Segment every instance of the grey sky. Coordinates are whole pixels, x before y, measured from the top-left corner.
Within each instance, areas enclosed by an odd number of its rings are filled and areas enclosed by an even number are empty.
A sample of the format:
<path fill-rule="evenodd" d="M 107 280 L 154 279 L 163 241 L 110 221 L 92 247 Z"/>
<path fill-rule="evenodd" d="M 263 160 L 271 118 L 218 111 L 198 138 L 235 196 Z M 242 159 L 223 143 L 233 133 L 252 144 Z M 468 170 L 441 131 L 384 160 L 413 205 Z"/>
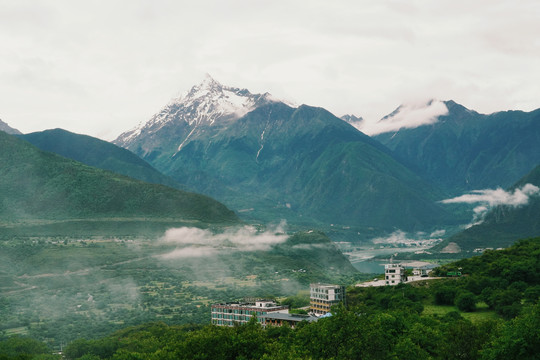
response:
<path fill-rule="evenodd" d="M 0 0 L 0 118 L 23 133 L 59 127 L 72 131 L 109 139 L 149 118 L 171 99 L 199 83 L 207 72 L 223 84 L 247 88 L 253 92 L 270 92 L 276 97 L 326 108 L 339 116 L 349 112 L 375 121 L 402 104 L 432 98 L 455 101 L 483 113 L 509 109 L 531 110 L 540 107 L 540 2 L 536 0 L 504 1 L 423 0 L 323 1 L 316 0 L 150 1 L 117 0 L 99 1 L 58 0 L 28 1 Z"/>

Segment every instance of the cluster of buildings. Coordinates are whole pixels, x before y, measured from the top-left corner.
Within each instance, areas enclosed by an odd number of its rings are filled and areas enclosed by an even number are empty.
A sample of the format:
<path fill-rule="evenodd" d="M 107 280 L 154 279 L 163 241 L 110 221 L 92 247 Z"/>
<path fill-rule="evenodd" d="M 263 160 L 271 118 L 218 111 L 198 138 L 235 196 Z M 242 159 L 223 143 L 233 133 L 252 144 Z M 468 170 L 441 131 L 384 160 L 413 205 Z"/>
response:
<path fill-rule="evenodd" d="M 263 326 L 282 326 L 286 324 L 293 328 L 302 321 L 317 321 L 320 317 L 329 316 L 330 311 L 332 306 L 342 303 L 346 304 L 346 294 L 345 287 L 340 285 L 317 283 L 312 283 L 310 286 L 310 305 L 308 314 L 297 314 L 289 313 L 289 306 L 279 305 L 274 300 L 259 300 L 242 302 L 213 304 L 211 307 L 211 320 L 212 324 L 220 326 L 234 326 L 234 324 L 243 324 L 249 322 L 252 317 L 256 317 L 258 322 Z M 362 286 L 393 286 L 407 281 L 406 269 L 403 265 L 390 263 L 385 265 L 385 276 L 383 281 L 377 279 L 373 282 Z M 413 270 L 413 276 L 426 276 L 430 268 L 425 267 L 418 267 Z"/>
<path fill-rule="evenodd" d="M 358 287 L 387 286 L 394 286 L 403 283 L 420 280 L 422 278 L 428 277 L 429 272 L 437 265 L 418 262 L 404 265 L 392 263 L 384 265 L 384 279 L 379 279 L 377 278 L 372 281 L 355 285 Z M 412 269 L 412 276 L 407 276 L 407 265 L 409 269 Z"/>
<path fill-rule="evenodd" d="M 262 326 L 282 326 L 286 324 L 293 328 L 299 323 L 303 321 L 312 322 L 329 313 L 332 306 L 341 303 L 345 303 L 346 299 L 345 287 L 340 285 L 314 283 L 310 285 L 310 305 L 308 314 L 290 314 L 288 306 L 278 305 L 275 301 L 269 300 L 257 300 L 253 302 L 219 303 L 211 305 L 211 320 L 212 324 L 220 326 L 232 326 L 235 324 L 243 324 L 249 322 L 254 315 Z"/>

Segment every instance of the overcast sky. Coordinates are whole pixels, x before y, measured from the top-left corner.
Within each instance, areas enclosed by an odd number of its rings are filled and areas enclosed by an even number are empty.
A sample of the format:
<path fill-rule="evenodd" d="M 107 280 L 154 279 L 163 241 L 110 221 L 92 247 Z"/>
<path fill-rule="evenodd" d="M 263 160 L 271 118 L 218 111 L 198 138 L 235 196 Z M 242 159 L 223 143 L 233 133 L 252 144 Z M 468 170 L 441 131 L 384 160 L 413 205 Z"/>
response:
<path fill-rule="evenodd" d="M 0 0 L 0 119 L 24 133 L 59 127 L 109 140 L 150 117 L 169 101 L 203 80 L 206 72 L 223 84 L 244 88 L 256 93 L 269 92 L 279 98 L 326 108 L 339 116 L 349 113 L 376 121 L 402 104 L 432 98 L 455 101 L 483 113 L 511 109 L 532 110 L 540 107 L 540 0 L 444 0 L 348 1 L 290 0 L 140 1 L 132 0 L 80 1 L 74 0 L 22 1 Z"/>

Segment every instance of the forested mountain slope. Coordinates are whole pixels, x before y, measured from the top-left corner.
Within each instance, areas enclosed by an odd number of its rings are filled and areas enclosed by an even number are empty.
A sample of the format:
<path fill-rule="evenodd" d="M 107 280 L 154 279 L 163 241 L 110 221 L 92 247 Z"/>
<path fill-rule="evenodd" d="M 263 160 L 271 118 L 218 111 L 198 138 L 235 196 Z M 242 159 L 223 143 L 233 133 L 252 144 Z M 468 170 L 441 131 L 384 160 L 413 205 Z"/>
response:
<path fill-rule="evenodd" d="M 63 219 L 119 217 L 135 217 L 139 216 L 195 219 L 206 222 L 238 221 L 234 213 L 218 202 L 205 196 L 173 189 L 165 186 L 146 183 L 107 171 L 94 168 L 52 153 L 42 151 L 25 141 L 0 131 L 0 191 L 2 198 L 0 205 L 0 218 L 4 221 L 12 221 L 34 219 Z"/>
<path fill-rule="evenodd" d="M 468 109 L 452 101 L 445 101 L 449 113 L 438 117 L 434 123 L 410 129 L 403 129 L 378 135 L 373 137 L 392 150 L 395 156 L 416 168 L 429 179 L 442 186 L 454 195 L 471 190 L 500 187 L 507 188 L 529 172 L 540 163 L 540 109 L 531 112 L 515 111 L 506 111 L 485 115 Z"/>
<path fill-rule="evenodd" d="M 163 175 L 149 164 L 134 154 L 127 150 L 105 141 L 90 136 L 77 134 L 61 129 L 48 130 L 21 135 L 19 137 L 33 144 L 42 150 L 56 153 L 62 156 L 85 164 L 94 167 L 115 172 L 136 179 L 152 183 L 157 183 L 177 188 L 181 188 L 181 186 L 171 178 Z"/>
<path fill-rule="evenodd" d="M 139 155 L 159 170 L 191 188 L 220 200 L 246 217 L 266 221 L 275 221 L 285 217 L 290 223 L 360 226 L 389 231 L 399 228 L 414 231 L 458 222 L 451 213 L 436 201 L 444 198 L 443 194 L 395 159 L 385 147 L 322 108 L 306 106 L 293 107 L 273 99 L 268 95 L 253 95 L 246 90 L 230 89 L 210 79 L 165 107 L 145 124 L 120 136 L 115 142 Z M 232 108 L 231 99 L 241 98 L 245 106 Z"/>

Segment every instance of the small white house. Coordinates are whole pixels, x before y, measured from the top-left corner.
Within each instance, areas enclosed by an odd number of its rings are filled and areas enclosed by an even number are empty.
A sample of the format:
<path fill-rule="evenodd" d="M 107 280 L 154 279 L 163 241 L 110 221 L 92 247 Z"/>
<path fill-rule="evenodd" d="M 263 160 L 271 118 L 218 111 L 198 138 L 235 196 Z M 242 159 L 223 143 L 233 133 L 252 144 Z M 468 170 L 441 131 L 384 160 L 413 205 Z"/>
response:
<path fill-rule="evenodd" d="M 418 268 L 413 268 L 413 275 L 416 276 L 427 277 L 428 275 L 429 269 L 426 267 L 416 267 Z"/>

